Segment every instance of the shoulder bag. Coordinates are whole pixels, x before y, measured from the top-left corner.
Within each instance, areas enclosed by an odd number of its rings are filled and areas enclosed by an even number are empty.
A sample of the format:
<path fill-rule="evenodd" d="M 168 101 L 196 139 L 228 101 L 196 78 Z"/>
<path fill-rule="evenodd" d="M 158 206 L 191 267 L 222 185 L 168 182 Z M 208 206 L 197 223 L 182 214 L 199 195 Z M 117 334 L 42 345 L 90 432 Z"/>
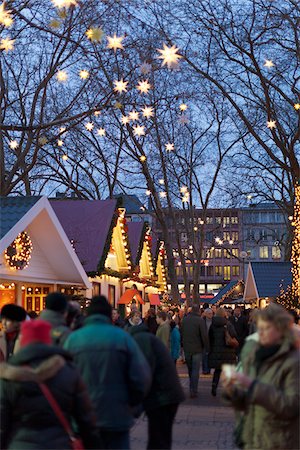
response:
<path fill-rule="evenodd" d="M 38 383 L 45 397 L 52 408 L 59 421 L 68 435 L 71 442 L 71 448 L 74 450 L 85 450 L 81 439 L 75 436 L 71 427 L 68 421 L 64 415 L 56 400 L 49 389 L 46 384 L 42 383 Z"/>
<path fill-rule="evenodd" d="M 236 338 L 231 336 L 226 325 L 224 326 L 225 336 L 225 340 L 226 346 L 234 348 L 238 348 L 239 347 L 239 343 L 237 339 Z"/>

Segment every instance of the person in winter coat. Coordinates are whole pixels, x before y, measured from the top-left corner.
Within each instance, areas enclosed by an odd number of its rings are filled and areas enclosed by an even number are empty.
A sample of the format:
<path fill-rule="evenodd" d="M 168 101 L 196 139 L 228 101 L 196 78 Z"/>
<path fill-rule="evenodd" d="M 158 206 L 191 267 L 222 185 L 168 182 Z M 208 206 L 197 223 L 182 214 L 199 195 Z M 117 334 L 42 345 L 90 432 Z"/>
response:
<path fill-rule="evenodd" d="M 156 316 L 155 309 L 153 308 L 149 308 L 149 309 L 147 312 L 144 322 L 147 327 L 148 327 L 149 331 L 155 335 L 158 327 L 158 325 L 156 321 Z"/>
<path fill-rule="evenodd" d="M 66 339 L 71 332 L 70 328 L 66 325 L 67 307 L 67 300 L 65 295 L 59 292 L 54 292 L 49 294 L 48 294 L 45 300 L 45 309 L 41 313 L 39 317 L 41 319 L 49 322 L 52 326 L 51 333 L 53 345 L 57 345 L 62 347 Z"/>
<path fill-rule="evenodd" d="M 148 440 L 147 449 L 171 449 L 172 441 L 172 428 L 178 406 L 184 399 L 184 394 L 173 362 L 169 352 L 166 347 L 157 337 L 153 335 L 145 325 L 141 324 L 130 328 L 129 332 L 136 341 L 146 358 L 150 366 L 152 373 L 152 382 L 150 390 L 146 398 L 144 399 L 143 404 L 148 420 Z"/>
<path fill-rule="evenodd" d="M 170 324 L 171 333 L 170 336 L 170 346 L 171 356 L 176 366 L 176 363 L 180 355 L 181 343 L 181 338 L 179 329 L 178 325 L 176 325 L 175 321 L 171 321 Z"/>
<path fill-rule="evenodd" d="M 219 381 L 223 364 L 236 364 L 237 358 L 235 349 L 226 345 L 225 334 L 226 328 L 231 336 L 237 338 L 234 328 L 226 318 L 226 311 L 223 307 L 216 310 L 216 315 L 212 319 L 212 323 L 209 332 L 210 351 L 208 359 L 209 367 L 215 369 L 213 374 L 211 394 L 216 397 L 217 388 Z"/>
<path fill-rule="evenodd" d="M 73 419 L 77 426 L 84 445 L 86 449 L 98 449 L 101 444 L 96 428 L 95 415 L 87 391 L 78 371 L 72 363 L 70 355 L 60 348 L 51 346 L 50 324 L 41 320 L 24 322 L 21 327 L 20 350 L 14 355 L 10 359 L 6 369 L 1 371 L 0 387 L 1 425 L 0 435 L 1 439 L 1 449 L 17 449 L 21 450 L 30 449 L 71 449 L 72 447 L 70 439 L 43 393 L 38 383 L 43 381 L 48 387 L 68 420 Z"/>
<path fill-rule="evenodd" d="M 280 305 L 272 304 L 266 308 L 257 312 L 257 320 L 258 342 L 253 341 L 246 354 L 242 356 L 243 373 L 233 373 L 229 379 L 222 376 L 225 394 L 236 410 L 240 410 L 244 412 L 243 424 L 241 428 L 241 445 L 243 449 L 278 450 L 296 450 L 300 447 L 299 434 L 300 419 L 299 415 L 300 403 L 300 388 L 299 384 L 300 374 L 300 356 L 290 316 Z"/>
<path fill-rule="evenodd" d="M 114 308 L 112 310 L 112 324 L 115 326 L 122 328 L 124 328 L 124 322 L 120 316 L 118 309 Z"/>
<path fill-rule="evenodd" d="M 243 315 L 240 307 L 236 306 L 234 310 L 233 315 L 229 317 L 229 320 L 233 326 L 234 327 L 239 345 L 237 352 L 239 354 L 244 344 L 246 338 L 249 333 L 249 328 L 247 318 Z"/>
<path fill-rule="evenodd" d="M 147 361 L 136 343 L 130 335 L 120 328 L 112 325 L 111 318 L 112 308 L 104 296 L 99 296 L 92 299 L 87 311 L 87 316 L 83 327 L 73 332 L 65 342 L 64 347 L 73 355 L 75 363 L 78 367 L 87 386 L 97 414 L 97 426 L 106 448 L 113 449 L 129 449 L 129 431 L 134 422 L 134 407 L 142 402 L 150 387 L 151 381 L 151 372 Z"/>
<path fill-rule="evenodd" d="M 141 314 L 139 310 L 132 312 L 127 324 L 124 327 L 124 331 L 129 331 L 129 329 L 133 326 L 140 325 L 142 322 Z"/>
<path fill-rule="evenodd" d="M 19 346 L 19 333 L 21 324 L 26 318 L 26 311 L 21 307 L 15 304 L 7 304 L 2 307 L 1 314 L 2 329 L 0 333 L 0 361 L 7 361 L 9 357 L 17 351 Z"/>
<path fill-rule="evenodd" d="M 191 398 L 196 398 L 198 394 L 198 389 L 199 375 L 203 352 L 208 352 L 209 346 L 208 335 L 204 321 L 199 314 L 199 305 L 195 304 L 192 308 L 191 312 L 183 319 L 181 329 L 183 340 L 183 346 L 186 363 L 188 368 L 190 383 L 190 394 Z"/>
<path fill-rule="evenodd" d="M 159 311 L 157 314 L 156 320 L 158 325 L 157 332 L 156 330 L 156 335 L 165 345 L 169 350 L 170 348 L 170 326 L 167 314 L 165 311 Z"/>

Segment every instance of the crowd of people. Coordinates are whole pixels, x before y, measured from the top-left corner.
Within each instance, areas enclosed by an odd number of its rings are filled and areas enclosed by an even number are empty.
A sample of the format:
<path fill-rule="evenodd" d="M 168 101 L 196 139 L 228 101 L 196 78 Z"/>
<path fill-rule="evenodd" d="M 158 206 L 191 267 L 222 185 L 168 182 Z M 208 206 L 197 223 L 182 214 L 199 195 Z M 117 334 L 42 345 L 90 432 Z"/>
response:
<path fill-rule="evenodd" d="M 179 361 L 188 368 L 190 399 L 197 399 L 200 369 L 203 375 L 212 378 L 211 395 L 216 397 L 220 379 L 222 383 L 222 399 L 236 410 L 235 442 L 237 446 L 247 449 L 278 450 L 299 449 L 299 337 L 298 316 L 291 314 L 275 303 L 262 310 L 244 310 L 239 307 L 231 308 L 194 304 L 188 308 L 170 307 L 157 311 L 151 307 L 143 318 L 138 304 L 132 302 L 128 316 L 122 318 L 118 310 L 112 308 L 104 296 L 94 297 L 83 312 L 77 301 L 68 301 L 62 293 L 50 293 L 46 299 L 46 306 L 39 316 L 29 314 L 20 306 L 13 304 L 3 305 L 1 312 L 2 331 L 0 335 L 1 429 L 1 449 L 130 449 L 130 430 L 136 418 L 145 413 L 148 424 L 148 449 L 170 449 L 172 445 L 172 429 L 178 408 L 185 398 L 176 367 Z"/>

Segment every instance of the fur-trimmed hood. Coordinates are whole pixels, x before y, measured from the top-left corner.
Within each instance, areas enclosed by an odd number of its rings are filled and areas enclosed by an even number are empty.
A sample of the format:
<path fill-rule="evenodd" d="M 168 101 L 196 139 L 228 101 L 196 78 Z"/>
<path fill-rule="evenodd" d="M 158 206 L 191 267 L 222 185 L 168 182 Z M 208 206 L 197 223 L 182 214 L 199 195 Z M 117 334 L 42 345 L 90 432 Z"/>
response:
<path fill-rule="evenodd" d="M 46 359 L 35 367 L 25 366 L 17 366 L 7 363 L 0 363 L 0 378 L 12 381 L 25 382 L 30 381 L 34 381 L 38 383 L 43 382 L 55 376 L 59 371 L 66 363 L 65 359 L 59 355 L 55 355 Z"/>

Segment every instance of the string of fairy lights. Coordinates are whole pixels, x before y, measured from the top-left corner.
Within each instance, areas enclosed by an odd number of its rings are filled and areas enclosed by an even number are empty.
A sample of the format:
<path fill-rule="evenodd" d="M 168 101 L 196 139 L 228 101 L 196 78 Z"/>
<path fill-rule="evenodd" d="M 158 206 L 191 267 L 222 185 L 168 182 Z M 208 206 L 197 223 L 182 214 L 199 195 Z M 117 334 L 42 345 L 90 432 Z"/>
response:
<path fill-rule="evenodd" d="M 32 242 L 27 232 L 23 231 L 23 232 L 19 233 L 15 240 L 7 247 L 4 254 L 7 265 L 13 270 L 22 270 L 26 268 L 29 264 L 33 248 Z"/>

